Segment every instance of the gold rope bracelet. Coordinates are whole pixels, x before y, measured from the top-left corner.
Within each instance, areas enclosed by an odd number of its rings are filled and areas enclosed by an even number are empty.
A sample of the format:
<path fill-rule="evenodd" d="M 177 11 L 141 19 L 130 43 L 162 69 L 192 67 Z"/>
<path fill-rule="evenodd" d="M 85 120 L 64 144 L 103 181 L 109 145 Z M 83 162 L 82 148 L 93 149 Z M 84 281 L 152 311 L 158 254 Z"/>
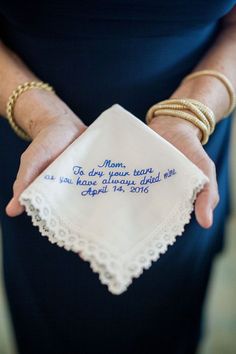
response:
<path fill-rule="evenodd" d="M 24 92 L 28 90 L 33 88 L 37 88 L 44 89 L 48 91 L 55 92 L 52 86 L 51 87 L 48 83 L 32 81 L 30 82 L 26 82 L 17 86 L 17 87 L 12 93 L 7 102 L 6 107 L 6 118 L 12 128 L 19 137 L 27 141 L 31 141 L 32 140 L 30 136 L 21 128 L 18 126 L 14 119 L 13 115 L 14 107 L 19 96 Z"/>

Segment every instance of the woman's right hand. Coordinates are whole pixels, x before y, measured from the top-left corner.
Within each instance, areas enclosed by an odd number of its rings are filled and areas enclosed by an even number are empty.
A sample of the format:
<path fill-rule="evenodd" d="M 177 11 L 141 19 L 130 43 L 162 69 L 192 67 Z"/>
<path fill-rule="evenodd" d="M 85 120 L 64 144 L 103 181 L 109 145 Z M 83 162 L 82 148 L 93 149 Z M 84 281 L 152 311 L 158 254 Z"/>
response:
<path fill-rule="evenodd" d="M 35 121 L 30 131 L 30 135 L 33 140 L 21 156 L 19 169 L 13 186 L 13 196 L 5 209 L 8 216 L 13 217 L 19 215 L 24 211 L 24 207 L 20 205 L 18 199 L 21 193 L 53 160 L 55 160 L 60 153 L 87 129 L 87 126 L 83 124 L 81 120 L 56 96 L 50 95 L 49 99 L 50 103 L 50 108 L 41 119 L 37 118 L 37 125 Z M 53 100 L 56 100 L 55 105 L 51 105 Z M 57 107 L 54 110 L 53 107 Z"/>

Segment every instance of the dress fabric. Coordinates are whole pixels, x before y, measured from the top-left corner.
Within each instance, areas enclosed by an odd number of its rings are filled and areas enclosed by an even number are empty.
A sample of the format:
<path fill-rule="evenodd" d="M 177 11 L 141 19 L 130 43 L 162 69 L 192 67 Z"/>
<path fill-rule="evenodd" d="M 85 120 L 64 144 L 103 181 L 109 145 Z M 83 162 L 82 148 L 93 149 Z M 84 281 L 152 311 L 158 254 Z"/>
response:
<path fill-rule="evenodd" d="M 203 229 L 197 224 L 194 214 L 184 233 L 173 246 L 120 296 L 111 295 L 90 268 L 88 263 L 83 261 L 76 255 L 48 242 L 31 223 L 25 213 L 15 218 L 8 217 L 5 213 L 5 207 L 12 195 L 12 186 L 18 169 L 20 156 L 29 144 L 16 136 L 5 119 L 0 119 L 0 219 L 3 237 L 3 251 L 5 284 L 18 347 L 20 354 L 162 354 L 194 354 L 201 332 L 201 315 L 211 268 L 215 255 L 223 250 L 224 240 L 225 219 L 230 211 L 229 168 L 229 147 L 232 116 L 219 122 L 209 141 L 204 147 L 216 165 L 220 196 L 220 202 L 215 211 L 214 225 L 209 229 Z M 220 20 L 236 3 L 232 0 L 209 0 L 206 5 L 204 0 L 179 0 L 173 1 L 155 0 L 94 0 L 86 1 L 66 0 L 31 2 L 19 2 L 12 0 L 2 0 L 0 7 L 0 37 L 10 48 L 18 54 L 38 77 L 54 86 L 57 93 L 88 126 L 101 112 L 116 102 L 144 121 L 146 112 L 151 105 L 170 96 L 183 78 L 191 71 L 214 41 L 220 29 Z"/>

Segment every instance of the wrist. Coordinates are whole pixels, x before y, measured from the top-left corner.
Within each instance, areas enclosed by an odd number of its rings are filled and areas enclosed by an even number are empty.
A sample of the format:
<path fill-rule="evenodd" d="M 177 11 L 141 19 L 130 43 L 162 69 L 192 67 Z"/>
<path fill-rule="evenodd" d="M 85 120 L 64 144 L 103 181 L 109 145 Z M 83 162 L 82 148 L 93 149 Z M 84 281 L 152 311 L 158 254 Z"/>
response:
<path fill-rule="evenodd" d="M 59 121 L 63 122 L 68 121 L 73 122 L 76 126 L 81 127 L 85 126 L 83 123 L 57 95 L 53 92 L 49 92 L 45 90 L 41 89 L 36 89 L 32 89 L 27 91 L 20 95 L 17 100 L 14 109 L 14 118 L 17 124 L 29 135 L 33 138 L 37 135 L 39 131 L 49 124 L 53 124 L 55 121 Z"/>
<path fill-rule="evenodd" d="M 155 117 L 153 118 L 150 124 L 150 127 L 155 129 L 156 130 L 157 130 L 163 135 L 167 136 L 171 138 L 174 136 L 192 135 L 190 136 L 195 137 L 200 141 L 201 141 L 202 137 L 202 133 L 200 129 L 192 123 L 182 118 L 170 116 L 163 116 L 159 115 L 161 116 Z"/>
<path fill-rule="evenodd" d="M 221 118 L 222 120 L 223 115 L 227 108 L 229 103 L 229 100 L 227 92 L 221 82 L 212 76 L 207 76 L 201 75 L 203 76 L 196 77 L 192 80 L 189 80 L 181 82 L 177 89 L 173 93 L 169 98 L 190 98 L 195 99 L 199 101 L 207 106 L 214 112 L 217 123 Z"/>

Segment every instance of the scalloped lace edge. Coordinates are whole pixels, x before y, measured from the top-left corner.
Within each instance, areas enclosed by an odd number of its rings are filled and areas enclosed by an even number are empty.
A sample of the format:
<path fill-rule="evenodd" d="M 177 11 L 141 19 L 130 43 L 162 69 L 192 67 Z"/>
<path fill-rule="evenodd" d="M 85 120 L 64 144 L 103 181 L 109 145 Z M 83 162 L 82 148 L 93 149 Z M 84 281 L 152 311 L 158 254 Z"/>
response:
<path fill-rule="evenodd" d="M 137 278 L 143 273 L 144 269 L 150 268 L 153 262 L 159 259 L 160 255 L 165 253 L 170 245 L 173 245 L 176 241 L 176 237 L 183 234 L 185 227 L 190 221 L 196 197 L 199 191 L 203 188 L 205 181 L 195 179 L 195 186 L 189 185 L 184 191 L 182 200 L 176 206 L 169 215 L 166 220 L 148 235 L 139 246 L 139 250 L 136 246 L 136 252 L 132 251 L 131 260 L 120 262 L 118 257 L 111 253 L 102 245 L 85 237 L 71 229 L 61 219 L 53 208 L 48 202 L 46 196 L 34 189 L 33 192 L 28 187 L 21 195 L 19 199 L 20 204 L 24 206 L 27 215 L 31 217 L 33 225 L 38 227 L 41 234 L 47 237 L 50 242 L 58 245 L 68 251 L 72 251 L 78 254 L 83 260 L 88 261 L 93 272 L 98 273 L 101 283 L 107 286 L 111 293 L 117 295 L 123 293 L 132 282 L 133 278 Z"/>

